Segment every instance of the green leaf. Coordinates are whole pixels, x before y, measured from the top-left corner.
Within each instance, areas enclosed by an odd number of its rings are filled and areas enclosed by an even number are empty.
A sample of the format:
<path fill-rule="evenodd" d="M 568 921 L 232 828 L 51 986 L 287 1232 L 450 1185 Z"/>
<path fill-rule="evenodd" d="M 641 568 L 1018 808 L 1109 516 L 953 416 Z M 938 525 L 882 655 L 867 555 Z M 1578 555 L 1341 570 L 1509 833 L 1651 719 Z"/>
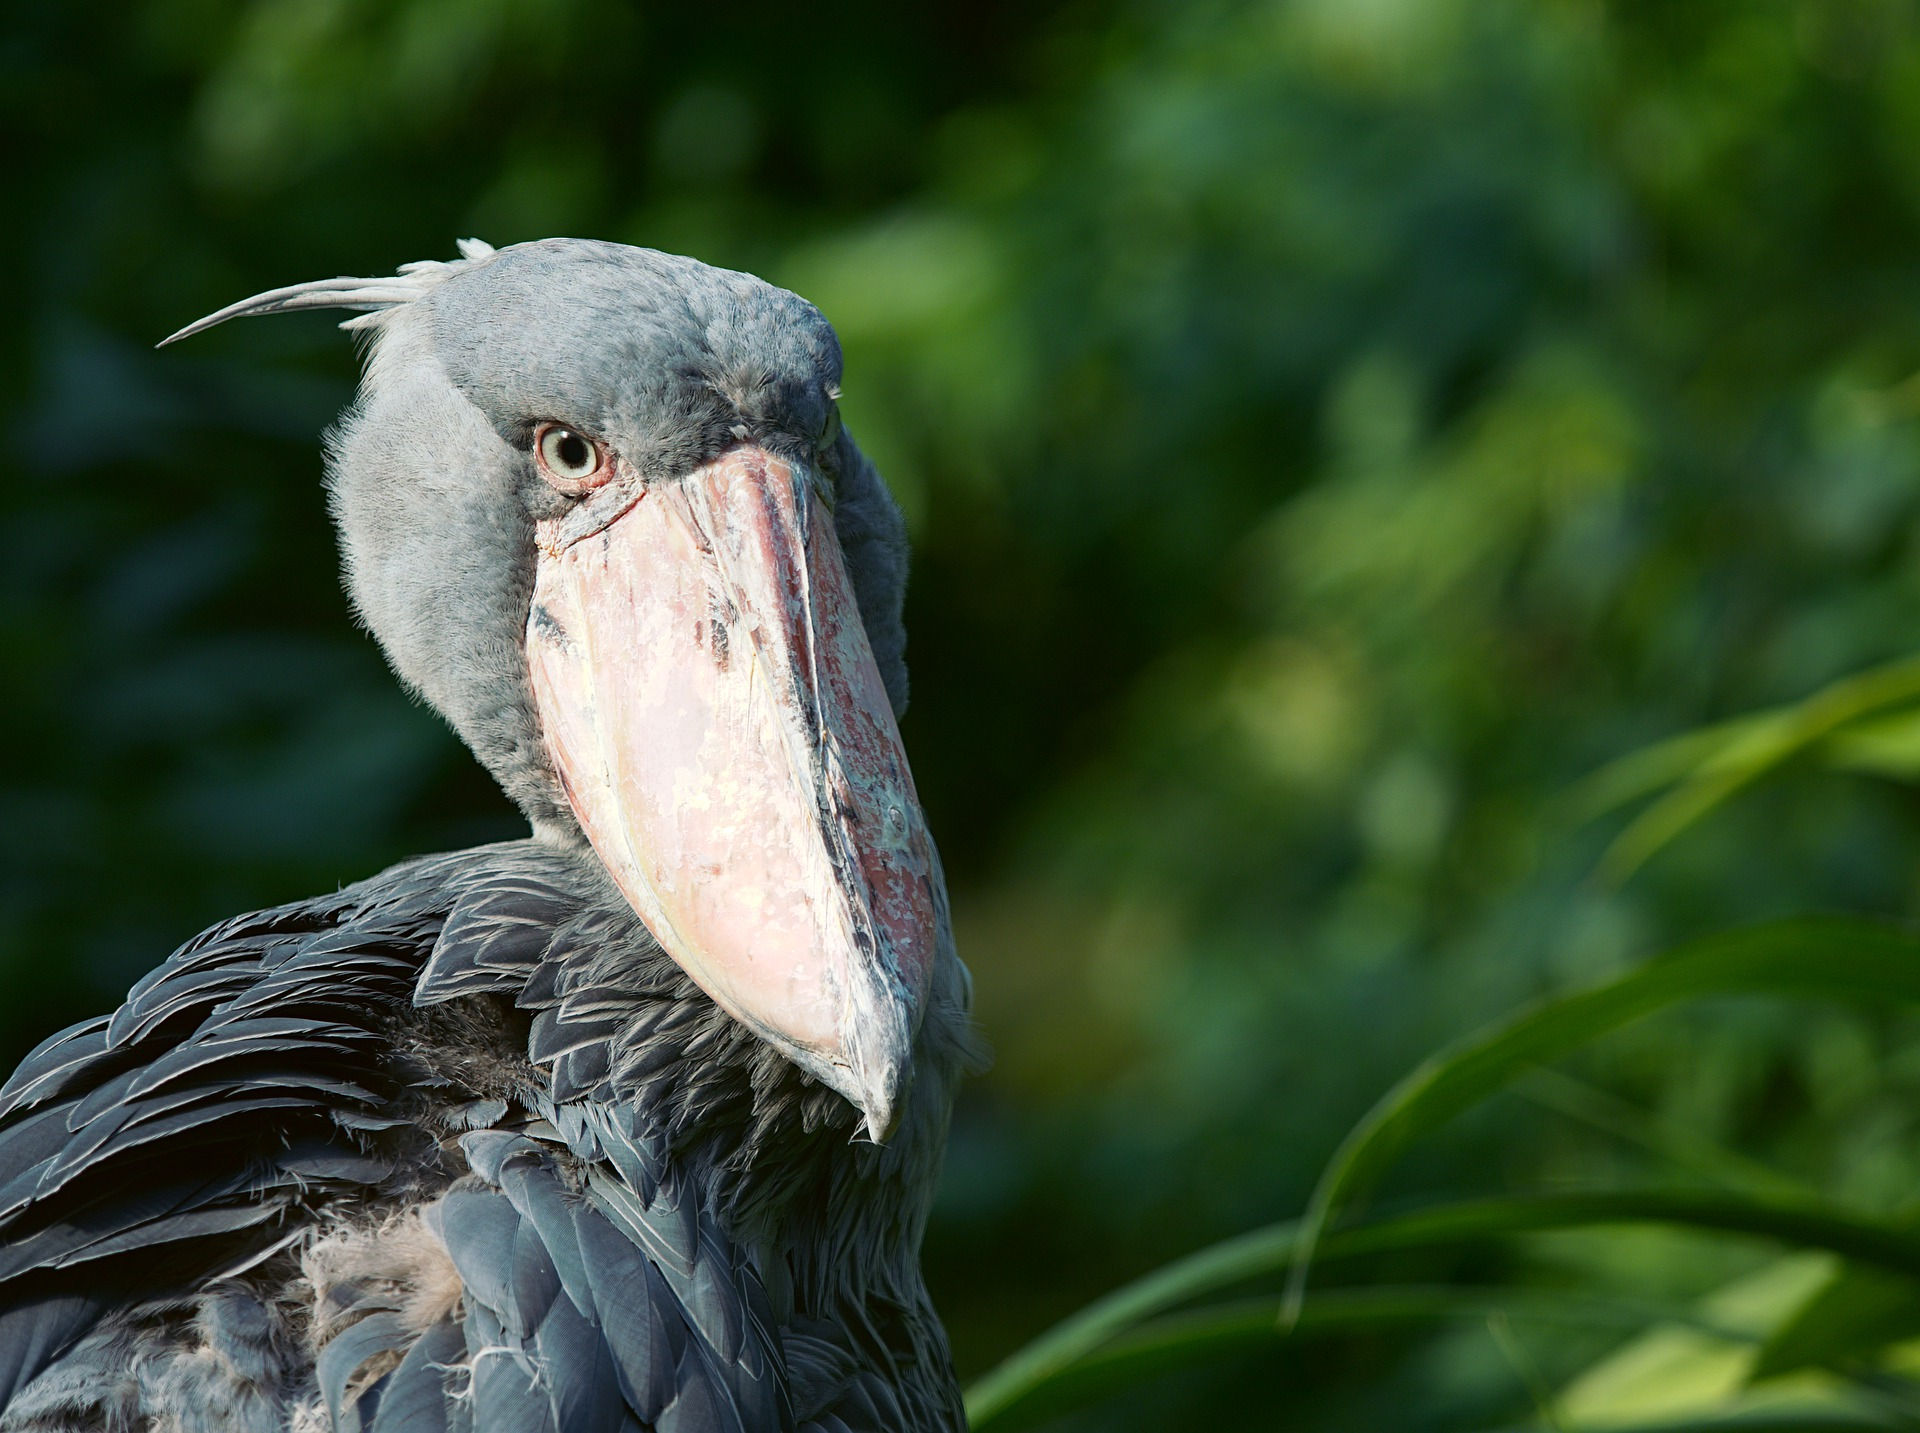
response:
<path fill-rule="evenodd" d="M 1830 1412 L 1799 1412 L 1789 1411 L 1734 1414 L 1726 1417 L 1608 1426 L 1605 1433 L 1861 1433 L 1865 1430 L 1912 1429 L 1909 1421 L 1875 1415 L 1866 1411 L 1837 1410 Z M 1540 1433 L 1536 1425 L 1497 1429 L 1493 1433 Z"/>
<path fill-rule="evenodd" d="M 1809 1187 L 1761 1163 L 1682 1128 L 1671 1126 L 1611 1094 L 1549 1067 L 1535 1066 L 1513 1089 L 1521 1098 L 1652 1153 L 1688 1173 L 1731 1189 L 1770 1189 L 1787 1193 L 1810 1193 Z"/>
<path fill-rule="evenodd" d="M 1774 710 L 1747 715 L 1688 731 L 1627 753 L 1575 783 L 1564 797 L 1565 807 L 1575 822 L 1593 820 L 1682 781 L 1726 751 L 1737 749 L 1779 721 L 1783 712 Z"/>
<path fill-rule="evenodd" d="M 1559 1229 L 1647 1223 L 1766 1238 L 1794 1247 L 1822 1249 L 1920 1279 L 1920 1242 L 1902 1228 L 1845 1211 L 1816 1198 L 1703 1190 L 1583 1192 L 1460 1202 L 1331 1231 L 1320 1243 L 1321 1262 L 1467 1243 Z M 1302 1233 L 1300 1222 L 1289 1220 L 1216 1244 L 1158 1269 L 1101 1299 L 1030 1342 L 974 1384 L 967 1394 L 968 1414 L 976 1433 L 1000 1421 L 1062 1379 L 1081 1380 L 1078 1368 L 1165 1311 L 1251 1280 L 1285 1272 L 1293 1262 Z M 1286 1331 L 1275 1304 L 1267 1302 L 1272 1334 Z M 1209 1325 L 1195 1324 L 1198 1343 Z"/>
<path fill-rule="evenodd" d="M 1825 1251 L 1801 1250 L 1768 1260 L 1701 1294 L 1694 1305 L 1704 1317 L 1747 1333 L 1744 1344 L 1687 1327 L 1667 1323 L 1649 1327 L 1578 1372 L 1553 1396 L 1553 1411 L 1571 1429 L 1796 1410 L 1825 1412 L 1878 1406 L 1872 1394 L 1859 1401 L 1862 1390 L 1848 1389 L 1831 1377 L 1817 1376 L 1756 1392 L 1747 1387 L 1762 1342 L 1814 1295 L 1840 1261 Z"/>
<path fill-rule="evenodd" d="M 1328 1260 L 1569 1228 L 1635 1223 L 1650 1223 L 1766 1238 L 1793 1247 L 1826 1250 L 1866 1264 L 1920 1279 L 1920 1240 L 1906 1226 L 1858 1214 L 1819 1199 L 1758 1191 L 1731 1193 L 1713 1190 L 1614 1190 L 1463 1201 L 1335 1231 L 1322 1237 L 1319 1257 Z M 1294 1252 L 1305 1253 L 1305 1229 L 1301 1226 Z"/>
<path fill-rule="evenodd" d="M 1321 1176 L 1306 1211 L 1289 1297 L 1297 1309 L 1317 1241 L 1340 1208 L 1370 1183 L 1409 1140 L 1430 1131 L 1541 1063 L 1548 1062 L 1647 1014 L 1686 1000 L 1731 993 L 1756 993 L 1872 1000 L 1920 1000 L 1920 941 L 1907 932 L 1881 924 L 1841 917 L 1787 921 L 1703 939 L 1590 990 L 1545 1001 L 1444 1049 L 1403 1078 L 1350 1131 Z"/>
<path fill-rule="evenodd" d="M 1662 847 L 1728 798 L 1790 759 L 1833 737 L 1840 729 L 1867 716 L 1920 696 L 1920 657 L 1907 657 L 1831 684 L 1798 703 L 1753 714 L 1665 741 L 1620 758 L 1575 787 L 1568 800 L 1577 813 L 1594 816 L 1670 785 L 1671 789 L 1635 817 L 1610 845 L 1600 861 L 1603 877 L 1622 882 Z"/>
<path fill-rule="evenodd" d="M 1892 1344 L 1920 1334 L 1920 1282 L 1884 1268 L 1850 1265 L 1842 1267 L 1831 1280 L 1767 1340 L 1750 1375 L 1753 1382 L 1776 1377 L 1810 1366 L 1835 1366 L 1873 1353 Z"/>
<path fill-rule="evenodd" d="M 1208 1359 L 1240 1355 L 1274 1347 L 1290 1336 L 1279 1327 L 1277 1299 L 1270 1297 L 1236 1301 L 1154 1319 L 1133 1329 L 1038 1385 L 1027 1386 L 1011 1398 L 983 1408 L 978 1393 L 969 1398 L 969 1413 L 976 1433 L 983 1428 L 1016 1429 L 1106 1399 L 1148 1380 Z M 1491 1317 L 1632 1332 L 1654 1323 L 1686 1324 L 1731 1341 L 1750 1342 L 1744 1335 L 1710 1323 L 1684 1307 L 1563 1292 L 1516 1289 L 1404 1286 L 1325 1291 L 1307 1299 L 1290 1337 L 1382 1332 L 1452 1320 L 1483 1320 Z"/>
<path fill-rule="evenodd" d="M 1829 765 L 1841 770 L 1879 776 L 1906 782 L 1920 780 L 1920 711 L 1907 710 L 1881 718 L 1857 723 L 1835 733 L 1821 747 L 1821 757 Z"/>
<path fill-rule="evenodd" d="M 1227 1287 L 1291 1268 L 1285 1315 L 1301 1315 L 1309 1262 L 1591 1224 L 1654 1222 L 1766 1237 L 1793 1246 L 1827 1249 L 1854 1260 L 1920 1278 L 1920 1243 L 1901 1227 L 1875 1221 L 1778 1187 L 1740 1191 L 1597 1192 L 1469 1202 L 1330 1231 L 1332 1221 L 1409 1140 L 1438 1126 L 1519 1076 L 1641 1016 L 1690 998 L 1750 992 L 1839 998 L 1920 1000 L 1920 940 L 1887 925 L 1833 918 L 1790 921 L 1702 940 L 1596 988 L 1541 1003 L 1443 1051 L 1398 1083 L 1351 1132 L 1324 1173 L 1303 1220 L 1272 1225 L 1192 1254 L 1115 1291 L 1031 1342 L 978 1382 L 968 1396 L 975 1426 L 984 1426 L 1142 1321 Z"/>

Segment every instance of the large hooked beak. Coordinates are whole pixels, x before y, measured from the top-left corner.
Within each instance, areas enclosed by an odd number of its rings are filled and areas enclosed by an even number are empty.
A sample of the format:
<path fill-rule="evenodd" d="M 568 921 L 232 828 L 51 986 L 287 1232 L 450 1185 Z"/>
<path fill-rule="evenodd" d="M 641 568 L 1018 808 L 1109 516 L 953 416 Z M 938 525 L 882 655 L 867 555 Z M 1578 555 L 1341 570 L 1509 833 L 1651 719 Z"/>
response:
<path fill-rule="evenodd" d="M 532 685 L 549 753 L 581 828 L 621 891 L 670 956 L 721 1006 L 860 1109 L 875 1141 L 892 1132 L 910 1079 L 910 1053 L 946 913 L 932 848 L 897 727 L 857 609 L 818 473 L 755 446 L 738 446 L 680 480 L 598 495 L 538 529 L 539 555 L 526 639 Z"/>

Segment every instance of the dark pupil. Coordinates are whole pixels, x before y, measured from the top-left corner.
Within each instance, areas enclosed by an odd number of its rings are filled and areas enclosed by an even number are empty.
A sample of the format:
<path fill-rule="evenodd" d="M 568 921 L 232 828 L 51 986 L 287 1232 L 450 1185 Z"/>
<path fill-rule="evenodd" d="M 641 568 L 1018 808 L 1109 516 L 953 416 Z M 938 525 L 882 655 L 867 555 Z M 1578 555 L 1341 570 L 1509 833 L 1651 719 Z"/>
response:
<path fill-rule="evenodd" d="M 590 453 L 587 443 L 579 436 L 570 432 L 562 434 L 557 445 L 558 455 L 562 467 L 569 469 L 576 469 L 589 465 Z"/>

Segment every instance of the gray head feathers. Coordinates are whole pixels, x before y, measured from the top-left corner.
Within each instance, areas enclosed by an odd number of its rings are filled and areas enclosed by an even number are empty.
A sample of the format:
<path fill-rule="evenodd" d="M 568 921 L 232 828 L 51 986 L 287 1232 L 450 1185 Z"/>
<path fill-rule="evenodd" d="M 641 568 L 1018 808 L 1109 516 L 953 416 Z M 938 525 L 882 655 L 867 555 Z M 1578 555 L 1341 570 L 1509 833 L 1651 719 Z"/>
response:
<path fill-rule="evenodd" d="M 733 444 L 749 440 L 810 461 L 841 379 L 839 340 L 813 305 L 757 278 L 655 251 L 596 241 L 551 239 L 497 249 L 466 239 L 456 261 L 407 263 L 394 278 L 333 278 L 272 290 L 224 308 L 169 337 L 170 343 L 235 317 L 318 309 L 354 310 L 342 327 L 372 333 L 359 396 L 329 437 L 328 487 L 354 606 L 405 684 L 444 715 L 539 829 L 572 831 L 572 815 L 546 759 L 527 676 L 524 637 L 532 582 L 534 523 L 561 500 L 536 475 L 529 444 L 538 422 L 555 419 L 602 439 L 649 480 L 673 480 Z M 881 478 L 843 429 L 826 459 L 838 475 L 835 524 L 866 631 L 896 713 L 908 696 L 901 614 L 908 562 L 904 523 Z"/>

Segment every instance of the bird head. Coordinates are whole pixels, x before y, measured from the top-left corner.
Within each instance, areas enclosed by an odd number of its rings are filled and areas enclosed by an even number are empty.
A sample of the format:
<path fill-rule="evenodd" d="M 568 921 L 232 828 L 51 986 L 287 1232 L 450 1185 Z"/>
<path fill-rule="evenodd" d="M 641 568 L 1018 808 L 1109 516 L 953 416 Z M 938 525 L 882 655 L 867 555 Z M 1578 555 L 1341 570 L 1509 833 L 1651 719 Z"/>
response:
<path fill-rule="evenodd" d="M 841 352 L 831 327 L 808 302 L 750 276 L 619 244 L 556 239 L 495 250 L 469 241 L 459 262 L 408 265 L 393 279 L 325 279 L 248 298 L 181 331 L 175 340 L 232 317 L 313 308 L 352 308 L 372 340 L 357 401 L 330 436 L 329 489 L 351 596 L 400 678 L 448 720 L 547 840 L 586 846 L 667 953 L 725 1010 L 861 1110 L 871 1137 L 885 1139 L 903 1107 L 914 1040 L 937 956 L 950 942 L 943 882 L 895 721 L 907 692 L 900 613 L 905 573 L 905 532 L 885 487 L 838 422 Z"/>

